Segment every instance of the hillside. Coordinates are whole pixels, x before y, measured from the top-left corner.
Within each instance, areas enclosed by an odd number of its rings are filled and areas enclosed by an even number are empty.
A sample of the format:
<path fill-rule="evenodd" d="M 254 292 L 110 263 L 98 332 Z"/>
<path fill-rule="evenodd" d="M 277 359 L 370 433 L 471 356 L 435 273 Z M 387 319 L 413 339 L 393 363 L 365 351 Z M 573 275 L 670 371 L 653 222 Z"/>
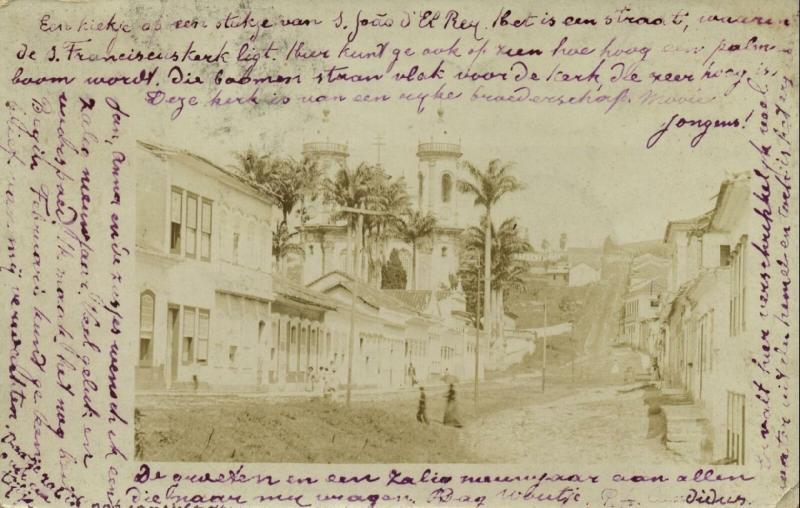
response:
<path fill-rule="evenodd" d="M 669 257 L 669 248 L 661 239 L 649 240 L 618 245 L 618 248 L 634 256 L 649 253 L 658 256 L 665 257 Z"/>
<path fill-rule="evenodd" d="M 506 306 L 518 316 L 517 327 L 524 329 L 544 326 L 544 312 L 541 304 L 545 299 L 548 303 L 547 324 L 552 325 L 570 321 L 574 322 L 574 336 L 579 350 L 592 350 L 609 344 L 616 335 L 618 323 L 618 312 L 621 305 L 630 266 L 630 258 L 626 256 L 601 258 L 603 268 L 601 280 L 597 283 L 582 287 L 553 286 L 531 275 L 526 276 L 525 290 L 509 296 Z M 653 245 L 641 245 L 633 248 L 651 248 Z"/>

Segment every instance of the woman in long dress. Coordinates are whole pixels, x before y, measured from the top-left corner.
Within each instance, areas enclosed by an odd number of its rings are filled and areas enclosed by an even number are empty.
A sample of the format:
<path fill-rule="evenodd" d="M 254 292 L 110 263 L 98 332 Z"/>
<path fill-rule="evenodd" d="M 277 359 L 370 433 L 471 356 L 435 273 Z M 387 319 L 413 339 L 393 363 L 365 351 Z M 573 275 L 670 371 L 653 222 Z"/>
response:
<path fill-rule="evenodd" d="M 446 403 L 443 423 L 444 425 L 453 426 L 458 428 L 462 427 L 459 416 L 456 402 L 454 385 L 450 383 L 446 398 Z"/>

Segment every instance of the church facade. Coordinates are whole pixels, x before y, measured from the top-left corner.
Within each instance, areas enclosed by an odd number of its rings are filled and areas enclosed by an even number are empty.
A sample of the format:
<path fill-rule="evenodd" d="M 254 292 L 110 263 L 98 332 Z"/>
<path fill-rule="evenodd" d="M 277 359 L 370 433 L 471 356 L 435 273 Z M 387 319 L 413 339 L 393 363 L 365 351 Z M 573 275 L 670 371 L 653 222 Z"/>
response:
<path fill-rule="evenodd" d="M 444 119 L 444 112 L 440 109 L 429 138 L 419 141 L 416 148 L 417 168 L 395 173 L 404 178 L 413 209 L 434 214 L 438 223 L 432 235 L 420 241 L 417 247 L 416 277 L 412 276 L 412 253 L 409 245 L 397 239 L 390 239 L 385 246 L 384 259 L 388 259 L 389 254 L 394 248 L 398 251 L 407 275 L 407 290 L 429 290 L 452 289 L 459 266 L 459 242 L 461 234 L 468 225 L 477 223 L 477 214 L 474 210 L 472 198 L 457 191 L 456 182 L 463 174 L 460 165 L 462 154 L 460 140 L 449 132 Z M 303 227 L 305 252 L 301 262 L 303 283 L 311 282 L 332 270 L 351 271 L 352 256 L 357 256 L 355 242 L 348 242 L 346 222 L 332 220 L 330 212 L 332 208 L 319 197 L 309 205 L 311 219 Z M 316 138 L 303 144 L 302 155 L 317 161 L 326 177 L 333 179 L 338 169 L 348 166 L 349 148 L 332 125 L 327 111 L 323 117 L 320 128 L 315 131 Z M 366 252 L 362 252 L 356 265 L 367 266 Z M 412 280 L 416 280 L 416 288 L 412 287 Z M 371 277 L 364 272 L 364 279 Z M 390 174 L 393 168 L 386 168 Z"/>

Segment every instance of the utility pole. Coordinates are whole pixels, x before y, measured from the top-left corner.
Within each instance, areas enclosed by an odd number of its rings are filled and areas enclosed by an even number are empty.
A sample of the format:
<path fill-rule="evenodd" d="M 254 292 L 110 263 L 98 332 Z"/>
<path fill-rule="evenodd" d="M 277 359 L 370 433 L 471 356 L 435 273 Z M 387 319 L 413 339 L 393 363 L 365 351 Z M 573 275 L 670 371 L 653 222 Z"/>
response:
<path fill-rule="evenodd" d="M 475 413 L 477 417 L 479 381 L 479 363 L 480 341 L 480 328 L 481 306 L 480 299 L 481 301 L 481 293 L 480 288 L 481 282 L 480 265 L 478 269 L 477 285 L 476 290 L 476 321 L 475 325 L 476 329 L 475 348 L 475 368 L 474 391 L 474 401 Z"/>
<path fill-rule="evenodd" d="M 574 385 L 575 379 L 575 361 L 576 355 L 575 338 L 575 334 L 574 323 L 572 320 L 570 323 L 570 340 L 572 348 L 571 371 L 571 380 Z"/>
<path fill-rule="evenodd" d="M 361 250 L 359 243 L 362 237 L 363 227 L 364 215 L 391 215 L 383 212 L 367 210 L 363 201 L 358 208 L 342 207 L 340 211 L 357 214 L 357 225 L 355 237 L 356 245 L 354 250 L 357 251 L 351 253 L 354 259 L 352 265 L 352 271 L 353 283 L 351 293 L 350 326 L 348 345 L 348 366 L 346 396 L 346 405 L 350 408 L 352 387 L 352 368 L 354 352 L 355 330 L 355 311 L 358 294 L 359 275 L 356 268 L 361 265 L 355 260 L 359 259 Z M 350 253 L 350 245 L 348 245 L 348 250 Z"/>
<path fill-rule="evenodd" d="M 544 304 L 544 326 L 543 349 L 542 377 L 542 392 L 546 391 L 545 390 L 546 367 L 547 359 L 547 301 L 545 297 Z"/>
<path fill-rule="evenodd" d="M 356 236 L 355 243 L 356 253 L 355 258 L 356 260 L 354 276 L 356 279 L 361 280 L 363 273 L 363 242 L 364 244 L 363 234 L 364 214 L 359 212 L 357 218 Z M 363 200 L 359 207 L 361 212 L 366 208 Z"/>
<path fill-rule="evenodd" d="M 355 311 L 358 288 L 358 282 L 354 277 L 353 286 L 351 290 L 351 300 L 350 325 L 348 345 L 348 366 L 347 377 L 346 400 L 346 404 L 349 409 L 351 401 L 352 379 L 352 369 L 354 349 L 355 321 Z"/>

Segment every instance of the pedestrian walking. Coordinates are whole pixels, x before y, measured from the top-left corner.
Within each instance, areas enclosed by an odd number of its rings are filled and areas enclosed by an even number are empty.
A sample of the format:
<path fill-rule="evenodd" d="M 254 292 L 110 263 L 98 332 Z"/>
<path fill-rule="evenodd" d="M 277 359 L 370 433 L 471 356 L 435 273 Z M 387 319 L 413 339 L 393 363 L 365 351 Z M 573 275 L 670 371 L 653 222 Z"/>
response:
<path fill-rule="evenodd" d="M 456 393 L 453 385 L 451 382 L 446 397 L 446 403 L 444 417 L 443 421 L 444 425 L 453 426 L 460 429 L 462 426 L 458 412 L 456 400 Z"/>
<path fill-rule="evenodd" d="M 652 375 L 657 387 L 661 388 L 660 387 L 661 378 L 660 369 L 657 357 L 652 357 L 651 361 L 651 365 Z"/>
<path fill-rule="evenodd" d="M 340 382 L 339 377 L 338 379 L 337 372 L 335 366 L 330 369 L 331 371 L 329 377 L 329 381 L 330 385 L 329 389 L 330 397 L 333 402 L 338 402 L 338 390 Z"/>
<path fill-rule="evenodd" d="M 419 398 L 418 409 L 416 417 L 418 422 L 422 423 L 429 424 L 426 411 L 426 394 L 423 386 L 420 386 L 420 394 Z"/>

